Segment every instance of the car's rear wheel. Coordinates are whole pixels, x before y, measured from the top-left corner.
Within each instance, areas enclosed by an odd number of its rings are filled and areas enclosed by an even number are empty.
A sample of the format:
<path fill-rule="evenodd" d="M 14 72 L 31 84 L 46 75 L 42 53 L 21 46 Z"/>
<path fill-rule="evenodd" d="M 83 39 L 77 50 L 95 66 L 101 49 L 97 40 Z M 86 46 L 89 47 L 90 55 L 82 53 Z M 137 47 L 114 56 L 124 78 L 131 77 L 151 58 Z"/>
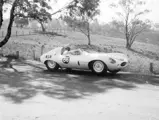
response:
<path fill-rule="evenodd" d="M 103 74 L 107 72 L 107 68 L 105 64 L 101 61 L 97 60 L 99 61 L 94 61 L 92 64 L 92 71 L 95 73 L 101 75 L 99 74 Z"/>
<path fill-rule="evenodd" d="M 56 62 L 51 60 L 47 60 L 45 63 L 46 66 L 49 71 L 54 71 L 58 69 L 59 67 L 59 66 Z"/>

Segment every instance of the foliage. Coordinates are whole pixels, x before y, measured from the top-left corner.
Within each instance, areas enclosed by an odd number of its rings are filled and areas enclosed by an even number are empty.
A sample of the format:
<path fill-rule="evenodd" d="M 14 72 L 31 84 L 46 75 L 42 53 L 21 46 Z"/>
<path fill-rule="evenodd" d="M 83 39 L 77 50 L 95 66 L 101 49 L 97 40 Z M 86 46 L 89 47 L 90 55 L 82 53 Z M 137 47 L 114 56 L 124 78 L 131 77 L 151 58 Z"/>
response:
<path fill-rule="evenodd" d="M 119 12 L 115 13 L 119 16 L 120 20 L 119 21 L 117 20 L 113 21 L 113 23 L 118 29 L 122 29 L 124 31 L 126 39 L 126 48 L 130 49 L 136 38 L 138 36 L 143 32 L 149 28 L 150 28 L 150 21 L 148 20 L 143 21 L 141 18 L 143 14 L 144 15 L 150 12 L 150 11 L 146 9 L 142 10 L 141 8 L 146 4 L 143 0 L 119 0 L 119 1 L 116 5 L 115 3 L 111 4 L 111 7 L 115 8 L 119 8 L 118 9 Z M 122 11 L 119 11 L 120 10 Z"/>
<path fill-rule="evenodd" d="M 28 25 L 29 24 L 29 20 L 26 18 L 15 18 L 14 22 L 17 27 L 19 27 L 23 28 L 23 27 Z"/>
<path fill-rule="evenodd" d="M 51 9 L 51 5 L 50 7 L 49 4 L 45 1 L 44 0 L 41 4 L 40 2 L 41 7 L 39 10 L 39 6 L 36 4 L 40 1 L 36 1 L 35 3 L 31 5 L 31 8 L 28 13 L 29 18 L 31 18 L 38 21 L 41 25 L 43 33 L 44 31 L 45 33 L 45 29 L 43 24 L 49 22 L 47 21 L 52 19 L 51 16 L 51 14 L 46 10 L 50 10 Z"/>
<path fill-rule="evenodd" d="M 90 23 L 93 19 L 95 16 L 99 14 L 98 5 L 99 7 L 99 0 L 73 0 L 73 2 L 69 5 L 67 9 L 68 9 L 68 10 L 66 14 L 63 18 L 64 21 L 71 27 L 75 29 L 76 28 L 80 30 L 83 34 L 87 36 L 88 40 L 88 44 L 90 45 L 91 44 L 90 33 Z"/>
<path fill-rule="evenodd" d="M 51 20 L 51 13 L 47 12 L 50 10 L 51 10 L 51 6 L 49 5 L 49 1 L 51 0 L 34 0 L 30 1 L 28 0 L 24 0 L 22 1 L 21 2 L 21 6 L 19 6 L 19 10 L 16 13 L 18 17 L 23 18 L 30 18 L 31 20 L 35 20 L 39 22 L 41 26 L 43 32 L 45 32 L 45 29 L 44 24 L 48 22 L 48 20 Z M 25 5 L 23 1 L 26 1 L 26 3 Z"/>
<path fill-rule="evenodd" d="M 1 28 L 3 21 L 3 16 L 4 6 L 5 4 L 9 4 L 7 6 L 11 5 L 10 16 L 9 24 L 8 25 L 7 32 L 5 37 L 0 43 L 0 47 L 1 47 L 7 43 L 11 35 L 12 26 L 15 19 L 16 18 L 21 19 L 25 18 L 26 19 L 30 18 L 36 20 L 41 24 L 43 32 L 45 29 L 43 25 L 45 23 L 49 20 L 51 19 L 51 14 L 47 11 L 51 9 L 51 8 L 48 3 L 51 0 L 0 0 L 0 28 Z"/>

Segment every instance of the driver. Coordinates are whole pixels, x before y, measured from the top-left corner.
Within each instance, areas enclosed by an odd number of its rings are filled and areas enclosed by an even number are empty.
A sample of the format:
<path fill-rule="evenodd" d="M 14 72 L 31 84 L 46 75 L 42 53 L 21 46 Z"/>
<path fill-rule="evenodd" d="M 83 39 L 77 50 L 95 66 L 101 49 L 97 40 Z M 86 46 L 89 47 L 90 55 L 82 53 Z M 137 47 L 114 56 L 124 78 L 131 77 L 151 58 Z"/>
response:
<path fill-rule="evenodd" d="M 65 55 L 70 51 L 70 47 L 66 47 L 64 50 L 63 54 Z"/>

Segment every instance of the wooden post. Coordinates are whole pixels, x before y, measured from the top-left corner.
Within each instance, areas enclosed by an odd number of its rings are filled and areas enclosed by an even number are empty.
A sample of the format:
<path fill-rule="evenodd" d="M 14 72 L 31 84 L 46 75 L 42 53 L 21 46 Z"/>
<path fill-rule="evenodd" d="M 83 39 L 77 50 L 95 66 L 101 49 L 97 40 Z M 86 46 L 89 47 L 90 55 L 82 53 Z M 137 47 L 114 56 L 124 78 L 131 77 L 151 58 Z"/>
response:
<path fill-rule="evenodd" d="M 36 60 L 35 50 L 33 50 L 33 60 Z"/>
<path fill-rule="evenodd" d="M 153 67 L 153 63 L 150 63 L 150 68 L 149 69 L 151 73 L 154 73 Z"/>
<path fill-rule="evenodd" d="M 0 56 L 3 56 L 3 47 L 1 47 L 0 50 Z"/>
<path fill-rule="evenodd" d="M 18 33 L 16 30 L 16 35 L 17 37 Z"/>
<path fill-rule="evenodd" d="M 19 58 L 19 51 L 16 51 L 16 56 L 18 60 Z"/>
<path fill-rule="evenodd" d="M 43 55 L 45 45 L 42 45 L 41 48 L 41 55 Z"/>

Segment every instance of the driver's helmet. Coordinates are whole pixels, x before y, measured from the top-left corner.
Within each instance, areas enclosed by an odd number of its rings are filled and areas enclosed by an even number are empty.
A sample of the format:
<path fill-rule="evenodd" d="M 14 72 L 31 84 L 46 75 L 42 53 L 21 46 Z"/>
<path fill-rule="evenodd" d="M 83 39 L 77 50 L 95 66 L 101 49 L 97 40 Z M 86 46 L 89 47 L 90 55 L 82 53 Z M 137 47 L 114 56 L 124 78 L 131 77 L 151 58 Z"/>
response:
<path fill-rule="evenodd" d="M 70 47 L 66 47 L 65 50 L 70 51 L 71 50 Z"/>

